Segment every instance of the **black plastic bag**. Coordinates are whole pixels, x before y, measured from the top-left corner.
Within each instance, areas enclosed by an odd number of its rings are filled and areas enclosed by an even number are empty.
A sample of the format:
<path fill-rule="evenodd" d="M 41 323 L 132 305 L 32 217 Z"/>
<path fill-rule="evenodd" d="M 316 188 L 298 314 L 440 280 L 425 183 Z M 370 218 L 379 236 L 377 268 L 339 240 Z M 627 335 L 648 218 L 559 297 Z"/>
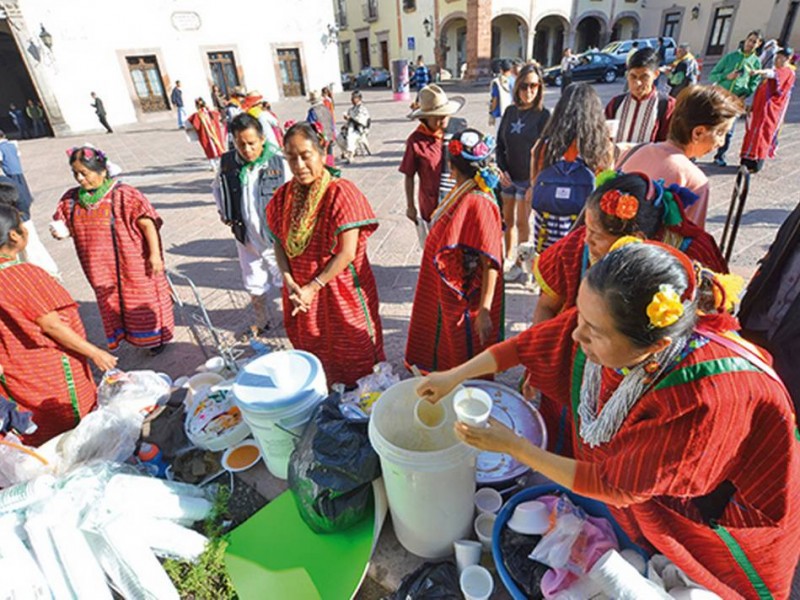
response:
<path fill-rule="evenodd" d="M 314 532 L 327 533 L 347 529 L 361 520 L 369 509 L 372 498 L 371 482 L 380 476 L 380 459 L 371 446 L 367 434 L 368 420 L 357 421 L 345 419 L 339 409 L 340 394 L 331 394 L 315 410 L 289 460 L 288 481 L 302 518 Z"/>
<path fill-rule="evenodd" d="M 450 561 L 436 563 L 426 562 L 413 572 L 405 576 L 397 590 L 384 600 L 462 600 L 462 594 L 460 590 L 459 577 L 456 566 Z"/>
<path fill-rule="evenodd" d="M 531 552 L 541 539 L 540 535 L 525 535 L 516 532 L 505 526 L 501 532 L 500 548 L 503 562 L 508 572 L 523 592 L 530 598 L 534 600 L 540 600 L 544 598 L 541 589 L 541 580 L 550 567 L 529 558 Z"/>

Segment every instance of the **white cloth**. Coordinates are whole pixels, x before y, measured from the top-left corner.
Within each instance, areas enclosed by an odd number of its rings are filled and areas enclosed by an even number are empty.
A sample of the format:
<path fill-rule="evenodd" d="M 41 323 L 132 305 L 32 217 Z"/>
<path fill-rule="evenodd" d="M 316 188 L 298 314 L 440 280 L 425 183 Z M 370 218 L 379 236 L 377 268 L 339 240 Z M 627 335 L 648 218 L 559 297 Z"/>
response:
<path fill-rule="evenodd" d="M 22 260 L 38 266 L 46 271 L 60 282 L 62 279 L 59 268 L 50 254 L 41 241 L 36 230 L 33 221 L 29 220 L 22 223 L 28 233 L 28 240 L 26 248 L 22 255 Z"/>

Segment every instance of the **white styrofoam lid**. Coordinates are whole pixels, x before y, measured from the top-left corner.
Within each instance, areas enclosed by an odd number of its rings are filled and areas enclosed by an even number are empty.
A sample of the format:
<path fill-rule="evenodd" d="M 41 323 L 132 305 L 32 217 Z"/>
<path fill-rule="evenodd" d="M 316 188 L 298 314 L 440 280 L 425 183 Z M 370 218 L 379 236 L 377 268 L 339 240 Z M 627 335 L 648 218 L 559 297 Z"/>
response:
<path fill-rule="evenodd" d="M 234 398 L 241 403 L 251 405 L 260 405 L 270 409 L 279 409 L 307 399 L 309 390 L 313 389 L 322 371 L 321 363 L 313 354 L 298 350 L 285 350 L 266 354 L 251 361 L 240 370 L 233 388 Z"/>

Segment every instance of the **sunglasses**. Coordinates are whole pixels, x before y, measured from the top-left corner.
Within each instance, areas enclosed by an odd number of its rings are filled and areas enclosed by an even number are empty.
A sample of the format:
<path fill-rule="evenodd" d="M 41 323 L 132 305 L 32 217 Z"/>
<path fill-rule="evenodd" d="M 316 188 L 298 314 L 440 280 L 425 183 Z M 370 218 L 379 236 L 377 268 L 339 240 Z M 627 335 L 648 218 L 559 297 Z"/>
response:
<path fill-rule="evenodd" d="M 524 90 L 529 89 L 534 89 L 538 88 L 540 85 L 537 81 L 537 83 L 521 83 L 520 85 L 520 89 Z"/>

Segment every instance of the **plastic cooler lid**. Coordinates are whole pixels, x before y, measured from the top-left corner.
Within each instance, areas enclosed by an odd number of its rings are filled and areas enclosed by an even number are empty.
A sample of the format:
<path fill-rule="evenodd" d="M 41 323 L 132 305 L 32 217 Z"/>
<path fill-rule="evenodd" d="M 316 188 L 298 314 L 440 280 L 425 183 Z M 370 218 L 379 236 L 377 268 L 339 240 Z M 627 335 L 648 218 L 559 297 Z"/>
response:
<path fill-rule="evenodd" d="M 297 403 L 306 401 L 322 375 L 320 362 L 312 353 L 296 350 L 287 350 L 267 354 L 257 358 L 248 363 L 240 370 L 232 390 L 236 402 L 256 409 L 260 407 L 271 410 L 285 408 Z"/>

